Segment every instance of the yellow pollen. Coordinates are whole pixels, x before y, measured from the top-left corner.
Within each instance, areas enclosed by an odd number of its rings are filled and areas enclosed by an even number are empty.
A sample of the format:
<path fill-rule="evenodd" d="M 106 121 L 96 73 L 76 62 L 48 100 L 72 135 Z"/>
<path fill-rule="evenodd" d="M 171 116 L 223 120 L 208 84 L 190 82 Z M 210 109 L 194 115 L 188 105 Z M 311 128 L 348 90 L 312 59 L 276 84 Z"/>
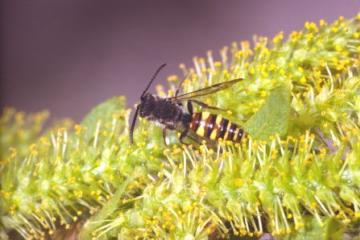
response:
<path fill-rule="evenodd" d="M 243 184 L 243 180 L 240 178 L 236 178 L 234 181 L 234 185 L 237 187 L 241 187 Z"/>
<path fill-rule="evenodd" d="M 304 84 L 308 81 L 306 81 L 306 77 L 304 76 L 303 75 L 300 79 L 300 83 Z"/>
<path fill-rule="evenodd" d="M 294 31 L 290 34 L 290 38 L 291 42 L 295 42 L 299 40 L 301 35 L 299 32 Z"/>
<path fill-rule="evenodd" d="M 282 32 L 278 33 L 273 39 L 273 43 L 276 44 L 280 43 L 283 39 L 284 37 L 284 33 Z"/>
<path fill-rule="evenodd" d="M 75 132 L 78 136 L 81 132 L 82 130 L 83 129 L 81 125 L 76 124 L 74 127 L 75 128 Z"/>
<path fill-rule="evenodd" d="M 178 76 L 176 75 L 170 75 L 167 79 L 168 82 L 177 82 L 178 80 Z"/>
<path fill-rule="evenodd" d="M 323 19 L 322 19 L 319 21 L 319 25 L 322 27 L 326 26 L 327 24 L 327 22 Z"/>
<path fill-rule="evenodd" d="M 215 63 L 214 61 L 214 66 L 218 68 L 219 68 L 223 65 L 222 64 L 220 61 L 216 61 Z"/>

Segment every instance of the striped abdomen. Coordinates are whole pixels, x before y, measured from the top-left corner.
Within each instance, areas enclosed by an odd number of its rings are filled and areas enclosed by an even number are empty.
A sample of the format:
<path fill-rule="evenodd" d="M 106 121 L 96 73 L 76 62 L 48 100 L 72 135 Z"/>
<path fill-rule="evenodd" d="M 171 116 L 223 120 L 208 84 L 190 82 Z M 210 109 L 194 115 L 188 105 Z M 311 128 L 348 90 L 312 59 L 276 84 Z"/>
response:
<path fill-rule="evenodd" d="M 208 113 L 210 112 L 197 112 L 192 114 L 192 119 L 190 125 L 190 129 L 194 131 L 197 135 L 208 139 L 215 140 L 220 139 L 229 140 L 235 142 L 240 142 L 244 134 L 244 131 L 237 124 L 233 123 L 219 115 Z"/>

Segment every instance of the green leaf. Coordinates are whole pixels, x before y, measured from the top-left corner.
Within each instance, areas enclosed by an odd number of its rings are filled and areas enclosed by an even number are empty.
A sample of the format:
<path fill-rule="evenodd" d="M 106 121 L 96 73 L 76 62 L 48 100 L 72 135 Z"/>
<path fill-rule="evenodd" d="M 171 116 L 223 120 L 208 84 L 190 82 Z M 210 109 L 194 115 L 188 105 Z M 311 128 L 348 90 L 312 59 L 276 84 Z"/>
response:
<path fill-rule="evenodd" d="M 86 133 L 86 139 L 89 141 L 93 136 L 98 124 L 100 123 L 111 122 L 113 118 L 113 117 L 119 115 L 120 117 L 125 108 L 125 99 L 123 96 L 115 97 L 109 99 L 93 108 L 83 119 L 80 124 L 86 128 L 87 135 Z"/>
<path fill-rule="evenodd" d="M 103 225 L 104 221 L 105 220 L 118 208 L 120 199 L 124 194 L 130 182 L 134 181 L 134 177 L 130 177 L 122 183 L 118 188 L 111 199 L 107 202 L 105 204 L 101 210 L 96 214 L 94 216 L 87 220 L 79 234 L 79 239 L 92 239 L 92 234 L 99 226 Z"/>
<path fill-rule="evenodd" d="M 328 240 L 337 239 L 344 239 L 344 231 L 346 226 L 334 218 L 323 218 L 321 226 L 318 221 L 314 218 L 308 217 L 303 229 L 296 231 L 289 235 L 283 238 L 286 240 L 300 240 L 304 239 L 313 240 L 319 240 L 324 239 Z"/>
<path fill-rule="evenodd" d="M 271 135 L 279 134 L 281 137 L 287 133 L 289 127 L 290 111 L 290 91 L 287 85 L 284 84 L 272 90 L 268 98 L 265 103 L 258 112 L 253 115 L 245 124 L 244 129 L 254 138 L 264 140 L 268 139 Z"/>

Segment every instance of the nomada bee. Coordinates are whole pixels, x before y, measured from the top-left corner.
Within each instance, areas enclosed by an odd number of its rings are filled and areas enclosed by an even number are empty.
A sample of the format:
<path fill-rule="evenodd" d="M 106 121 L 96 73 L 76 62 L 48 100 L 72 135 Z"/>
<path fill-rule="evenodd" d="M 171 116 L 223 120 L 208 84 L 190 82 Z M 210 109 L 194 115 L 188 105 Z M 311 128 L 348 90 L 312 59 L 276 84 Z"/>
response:
<path fill-rule="evenodd" d="M 240 78 L 220 83 L 191 92 L 179 95 L 180 88 L 184 80 L 181 81 L 176 90 L 174 96 L 165 98 L 149 93 L 148 90 L 161 69 L 167 65 L 165 63 L 158 68 L 140 97 L 140 104 L 138 104 L 130 126 L 130 143 L 133 144 L 133 135 L 136 122 L 138 116 L 159 124 L 163 127 L 163 136 L 165 144 L 166 142 L 166 130 L 175 130 L 180 132 L 179 142 L 184 143 L 184 138 L 187 136 L 196 141 L 192 136 L 200 137 L 206 140 L 212 141 L 220 139 L 236 142 L 240 142 L 244 134 L 244 130 L 238 125 L 219 115 L 208 112 L 193 112 L 193 104 L 196 104 L 203 109 L 218 110 L 222 110 L 216 107 L 210 106 L 196 99 L 196 98 L 209 95 L 228 88 L 244 79 Z M 186 101 L 186 109 L 182 105 Z"/>

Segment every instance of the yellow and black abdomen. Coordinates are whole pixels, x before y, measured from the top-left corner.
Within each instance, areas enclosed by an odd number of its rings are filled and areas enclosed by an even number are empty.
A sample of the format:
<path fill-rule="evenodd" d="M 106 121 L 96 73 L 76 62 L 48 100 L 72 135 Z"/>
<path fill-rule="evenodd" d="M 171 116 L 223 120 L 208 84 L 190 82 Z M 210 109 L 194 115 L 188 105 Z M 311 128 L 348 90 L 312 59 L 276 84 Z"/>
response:
<path fill-rule="evenodd" d="M 228 119 L 224 118 L 220 115 L 213 114 L 208 112 L 197 112 L 192 114 L 192 119 L 190 125 L 190 129 L 196 133 L 196 135 L 209 139 L 213 140 L 222 139 L 231 141 L 236 142 L 240 142 L 244 134 L 243 129 L 236 124 L 229 121 Z"/>

